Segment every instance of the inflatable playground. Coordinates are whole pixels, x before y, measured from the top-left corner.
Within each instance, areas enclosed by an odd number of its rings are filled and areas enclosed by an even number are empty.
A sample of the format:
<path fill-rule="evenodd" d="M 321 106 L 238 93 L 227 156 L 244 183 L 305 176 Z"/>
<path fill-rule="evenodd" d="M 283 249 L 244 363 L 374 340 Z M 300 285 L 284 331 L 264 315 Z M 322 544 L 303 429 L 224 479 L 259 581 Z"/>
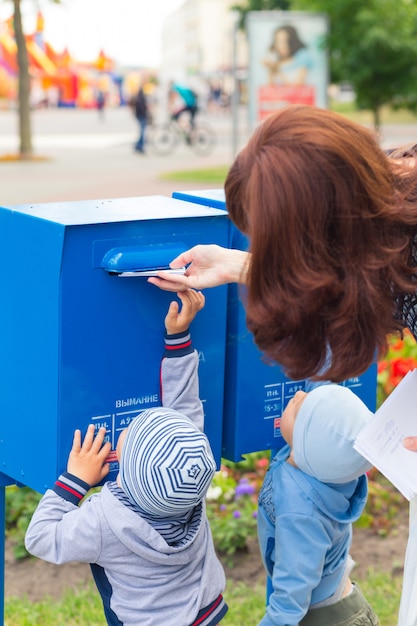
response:
<path fill-rule="evenodd" d="M 96 60 L 90 63 L 79 62 L 71 57 L 67 49 L 60 53 L 56 52 L 44 39 L 44 22 L 42 14 L 38 12 L 36 29 L 34 33 L 25 36 L 28 55 L 31 80 L 31 104 L 32 108 L 47 107 L 71 107 L 96 108 L 104 98 L 107 107 L 125 105 L 137 87 L 137 73 L 123 73 L 116 70 L 114 61 L 101 50 Z M 14 35 L 13 16 L 5 21 L 0 21 L 0 106 L 4 108 L 12 107 L 17 99 L 18 79 L 17 48 Z"/>

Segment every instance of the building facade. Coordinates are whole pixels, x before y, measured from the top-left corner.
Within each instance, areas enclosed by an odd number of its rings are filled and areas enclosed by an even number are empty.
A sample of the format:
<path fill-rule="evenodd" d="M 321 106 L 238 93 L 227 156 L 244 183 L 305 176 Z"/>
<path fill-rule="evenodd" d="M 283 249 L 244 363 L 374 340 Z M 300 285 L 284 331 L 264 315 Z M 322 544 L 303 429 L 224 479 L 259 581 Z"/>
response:
<path fill-rule="evenodd" d="M 230 8 L 239 3 L 235 0 L 184 0 L 183 4 L 164 21 L 162 37 L 162 60 L 159 74 L 162 86 L 171 80 L 186 83 L 198 91 L 202 95 L 213 83 L 220 83 L 224 90 L 231 91 L 233 71 L 235 63 L 242 70 L 247 64 L 246 38 L 243 32 L 238 32 L 236 26 L 238 14 Z"/>

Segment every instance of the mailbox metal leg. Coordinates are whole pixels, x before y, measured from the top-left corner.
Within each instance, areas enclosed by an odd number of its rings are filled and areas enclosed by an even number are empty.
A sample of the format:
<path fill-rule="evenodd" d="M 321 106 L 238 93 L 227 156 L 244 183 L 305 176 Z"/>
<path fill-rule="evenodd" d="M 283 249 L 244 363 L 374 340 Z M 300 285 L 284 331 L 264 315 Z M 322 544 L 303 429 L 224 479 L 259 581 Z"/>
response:
<path fill-rule="evenodd" d="M 0 593 L 0 622 L 1 626 L 4 626 L 5 594 L 5 547 L 6 525 L 6 486 L 13 484 L 14 481 L 4 474 L 0 473 L 0 540 L 1 544 L 0 549 L 0 582 L 1 586 Z"/>
<path fill-rule="evenodd" d="M 5 515 L 5 503 L 6 493 L 5 486 L 0 484 L 0 531 L 2 539 L 1 540 L 0 568 L 1 587 L 0 600 L 0 624 L 4 625 L 4 606 L 5 584 Z"/>

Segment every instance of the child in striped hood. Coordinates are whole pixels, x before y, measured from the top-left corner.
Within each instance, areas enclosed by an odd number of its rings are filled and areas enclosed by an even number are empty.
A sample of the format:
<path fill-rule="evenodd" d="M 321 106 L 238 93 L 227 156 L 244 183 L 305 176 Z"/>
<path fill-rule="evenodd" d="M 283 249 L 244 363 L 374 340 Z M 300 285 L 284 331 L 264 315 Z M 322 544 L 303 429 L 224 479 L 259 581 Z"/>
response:
<path fill-rule="evenodd" d="M 222 595 L 225 587 L 224 570 L 216 555 L 205 510 L 205 496 L 216 468 L 209 442 L 203 431 L 203 413 L 198 384 L 198 353 L 192 348 L 189 325 L 205 302 L 202 292 L 189 290 L 179 293 L 181 310 L 176 301 L 171 303 L 165 319 L 165 352 L 161 367 L 161 388 L 162 406 L 143 410 L 120 435 L 117 447 L 119 474 L 116 481 L 105 483 L 101 491 L 92 495 L 78 506 L 87 491 L 105 477 L 109 470 L 106 460 L 111 444 L 104 443 L 105 429 L 100 429 L 94 437 L 94 426 L 90 425 L 82 443 L 79 429 L 75 432 L 66 472 L 60 476 L 53 488 L 47 491 L 38 505 L 27 531 L 25 541 L 28 551 L 38 557 L 56 564 L 72 561 L 88 562 L 102 598 L 107 624 L 113 626 L 216 626 L 228 611 Z"/>

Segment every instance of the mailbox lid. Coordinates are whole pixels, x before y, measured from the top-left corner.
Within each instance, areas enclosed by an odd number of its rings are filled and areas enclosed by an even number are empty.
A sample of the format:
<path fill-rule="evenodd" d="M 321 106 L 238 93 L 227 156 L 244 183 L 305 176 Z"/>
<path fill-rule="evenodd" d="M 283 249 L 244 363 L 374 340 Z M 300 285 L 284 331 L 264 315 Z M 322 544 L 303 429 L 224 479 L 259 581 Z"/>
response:
<path fill-rule="evenodd" d="M 225 193 L 224 189 L 211 189 L 207 190 L 179 191 L 172 193 L 173 198 L 182 200 L 197 204 L 201 204 L 209 208 L 216 208 L 222 210 L 226 210 L 226 206 Z"/>
<path fill-rule="evenodd" d="M 200 203 L 185 202 L 165 196 L 144 196 L 142 197 L 134 197 L 68 202 L 17 205 L 4 209 L 68 226 L 118 222 L 167 219 L 178 218 L 203 217 L 220 214 L 222 210 L 215 208 L 203 208 Z"/>

